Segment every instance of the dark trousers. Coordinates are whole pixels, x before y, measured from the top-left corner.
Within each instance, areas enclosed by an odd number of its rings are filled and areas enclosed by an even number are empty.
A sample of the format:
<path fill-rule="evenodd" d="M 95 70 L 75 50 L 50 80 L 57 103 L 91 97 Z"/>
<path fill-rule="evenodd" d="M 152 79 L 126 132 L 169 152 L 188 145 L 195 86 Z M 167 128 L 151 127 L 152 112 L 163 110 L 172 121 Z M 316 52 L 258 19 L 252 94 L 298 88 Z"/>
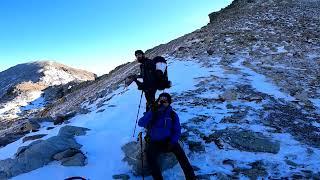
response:
<path fill-rule="evenodd" d="M 139 90 L 143 90 L 145 94 L 146 102 L 146 112 L 147 112 L 151 109 L 151 105 L 155 102 L 155 96 L 157 89 L 155 88 L 146 88 L 144 84 L 141 82 L 137 80 L 135 80 L 135 81 L 137 85 Z"/>
<path fill-rule="evenodd" d="M 163 177 L 158 162 L 158 158 L 160 154 L 160 153 L 164 153 L 171 152 L 175 155 L 184 173 L 186 180 L 194 180 L 196 179 L 193 168 L 189 162 L 187 157 L 184 151 L 181 146 L 177 143 L 169 148 L 167 142 L 150 142 L 147 144 L 146 151 L 147 159 L 151 172 L 152 176 L 154 180 L 163 180 Z"/>
<path fill-rule="evenodd" d="M 155 101 L 155 96 L 157 89 L 146 89 L 148 90 L 144 90 L 146 101 L 146 112 L 148 112 L 151 108 L 152 105 Z"/>

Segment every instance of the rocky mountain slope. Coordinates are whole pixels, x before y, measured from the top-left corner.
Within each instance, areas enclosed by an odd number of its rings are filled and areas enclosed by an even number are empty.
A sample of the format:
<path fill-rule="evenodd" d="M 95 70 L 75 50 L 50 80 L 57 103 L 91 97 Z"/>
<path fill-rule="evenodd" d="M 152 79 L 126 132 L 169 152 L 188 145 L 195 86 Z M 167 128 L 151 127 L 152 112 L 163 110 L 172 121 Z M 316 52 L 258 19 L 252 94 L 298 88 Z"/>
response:
<path fill-rule="evenodd" d="M 57 98 L 59 91 L 63 91 L 63 88 L 67 83 L 69 88 L 76 84 L 86 81 L 94 80 L 96 76 L 95 74 L 82 70 L 76 69 L 51 61 L 40 61 L 23 64 L 19 64 L 0 73 L 0 123 L 2 127 L 0 129 L 2 129 L 12 122 L 14 122 L 16 118 L 21 118 L 25 115 L 30 116 L 30 114 L 25 114 L 30 110 L 34 110 L 37 108 L 42 107 L 53 99 Z"/>
<path fill-rule="evenodd" d="M 220 11 L 209 15 L 210 23 L 201 29 L 149 50 L 147 54 L 151 57 L 158 55 L 164 55 L 169 60 L 169 77 L 173 84 L 172 88 L 166 91 L 173 95 L 174 101 L 173 106 L 180 117 L 183 129 L 181 140 L 199 179 L 257 179 L 261 178 L 280 179 L 284 178 L 299 179 L 320 179 L 320 173 L 320 77 L 320 31 L 319 0 L 234 0 L 231 5 Z M 133 141 L 132 134 L 140 93 L 134 84 L 127 88 L 123 87 L 123 80 L 129 75 L 137 71 L 137 64 L 133 62 L 120 66 L 112 72 L 89 83 L 82 84 L 38 114 L 39 118 L 52 118 L 55 123 L 58 119 L 60 124 L 56 126 L 51 122 L 42 123 L 35 128 L 40 131 L 28 134 L 29 142 L 22 138 L 0 149 L 0 164 L 7 168 L 0 168 L 0 178 L 17 176 L 13 179 L 48 178 L 46 174 L 56 174 L 61 178 L 77 175 L 97 179 L 108 179 L 119 177 L 137 179 L 129 162 L 123 161 L 128 153 L 120 149 Z M 70 156 L 63 162 L 72 160 L 74 165 L 86 166 L 71 168 L 59 165 L 55 158 L 46 157 L 45 162 L 32 156 L 33 152 L 45 149 L 55 149 L 54 142 L 60 142 L 62 128 L 72 129 L 64 123 L 90 129 L 86 135 L 76 138 L 81 147 L 77 146 L 76 150 L 71 150 L 61 144 L 59 151 Z M 179 165 L 164 171 L 165 179 L 184 179 Z M 32 164 L 32 168 L 23 168 L 19 173 L 11 170 L 19 167 L 10 162 L 19 162 L 23 164 L 30 158 L 37 160 L 37 165 Z M 52 155 L 56 156 L 57 151 L 52 151 Z M 64 151 L 77 151 L 70 154 Z"/>

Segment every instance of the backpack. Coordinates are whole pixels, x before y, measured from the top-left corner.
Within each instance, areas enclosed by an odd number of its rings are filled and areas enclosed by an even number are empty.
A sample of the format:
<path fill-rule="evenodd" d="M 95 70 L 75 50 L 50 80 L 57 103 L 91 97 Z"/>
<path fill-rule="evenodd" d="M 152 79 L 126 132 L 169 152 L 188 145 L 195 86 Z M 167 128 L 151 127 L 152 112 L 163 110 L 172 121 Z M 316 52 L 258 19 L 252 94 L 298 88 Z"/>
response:
<path fill-rule="evenodd" d="M 157 88 L 159 90 L 163 90 L 171 87 L 171 81 L 168 80 L 167 63 L 167 62 L 164 57 L 158 56 L 153 59 L 153 60 L 156 66 L 155 74 L 156 78 Z"/>

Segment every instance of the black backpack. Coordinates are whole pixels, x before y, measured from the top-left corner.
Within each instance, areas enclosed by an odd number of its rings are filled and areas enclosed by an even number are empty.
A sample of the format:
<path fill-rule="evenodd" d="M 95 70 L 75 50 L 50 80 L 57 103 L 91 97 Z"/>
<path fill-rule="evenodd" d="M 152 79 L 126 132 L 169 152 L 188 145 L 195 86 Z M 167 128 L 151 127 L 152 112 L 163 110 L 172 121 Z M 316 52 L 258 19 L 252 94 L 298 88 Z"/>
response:
<path fill-rule="evenodd" d="M 169 81 L 168 76 L 167 66 L 167 62 L 164 57 L 158 56 L 153 59 L 153 60 L 155 64 L 156 68 L 155 72 L 157 88 L 159 90 L 163 90 L 171 87 L 171 81 Z"/>

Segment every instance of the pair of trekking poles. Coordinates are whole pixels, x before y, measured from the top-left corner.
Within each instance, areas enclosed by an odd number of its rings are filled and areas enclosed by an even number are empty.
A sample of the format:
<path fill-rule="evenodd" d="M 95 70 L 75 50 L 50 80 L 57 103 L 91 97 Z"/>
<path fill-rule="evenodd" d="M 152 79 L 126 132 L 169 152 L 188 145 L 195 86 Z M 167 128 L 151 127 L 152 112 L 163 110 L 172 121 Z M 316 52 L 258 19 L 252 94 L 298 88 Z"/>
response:
<path fill-rule="evenodd" d="M 144 159 L 143 155 L 144 157 L 143 152 L 143 143 L 142 132 L 140 132 L 138 136 L 138 140 L 140 141 L 141 155 L 140 153 L 141 158 L 140 156 L 141 160 L 141 165 L 142 179 L 144 180 L 144 162 L 143 157 Z M 139 105 L 137 114 L 136 119 L 134 130 L 133 134 L 133 138 L 135 136 L 136 128 L 139 116 L 141 105 L 142 97 L 144 92 L 142 91 L 141 93 Z"/>

